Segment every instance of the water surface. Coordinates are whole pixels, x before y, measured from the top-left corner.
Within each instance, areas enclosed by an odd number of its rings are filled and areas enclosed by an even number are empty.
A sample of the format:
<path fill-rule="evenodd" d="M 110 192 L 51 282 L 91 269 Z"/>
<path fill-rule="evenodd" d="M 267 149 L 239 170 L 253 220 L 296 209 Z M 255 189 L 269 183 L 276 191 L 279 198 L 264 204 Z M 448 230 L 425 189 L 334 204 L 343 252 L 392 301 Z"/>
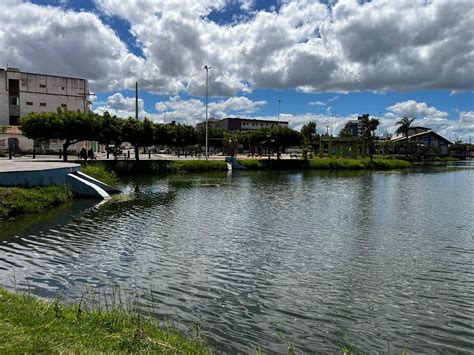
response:
<path fill-rule="evenodd" d="M 255 345 L 268 352 L 287 352 L 287 342 L 302 352 L 337 351 L 344 338 L 364 350 L 373 352 L 407 348 L 413 352 L 474 352 L 474 169 L 462 165 L 455 169 L 441 167 L 408 172 L 249 172 L 175 175 L 133 178 L 123 184 L 126 199 L 93 207 L 90 201 L 77 201 L 39 220 L 22 220 L 3 224 L 0 233 L 0 283 L 28 290 L 39 296 L 56 298 L 75 303 L 86 290 L 109 290 L 115 285 L 134 298 L 138 307 L 147 314 L 155 313 L 172 321 L 185 331 L 198 321 L 203 325 L 203 333 L 214 347 L 224 352 L 254 352 Z"/>

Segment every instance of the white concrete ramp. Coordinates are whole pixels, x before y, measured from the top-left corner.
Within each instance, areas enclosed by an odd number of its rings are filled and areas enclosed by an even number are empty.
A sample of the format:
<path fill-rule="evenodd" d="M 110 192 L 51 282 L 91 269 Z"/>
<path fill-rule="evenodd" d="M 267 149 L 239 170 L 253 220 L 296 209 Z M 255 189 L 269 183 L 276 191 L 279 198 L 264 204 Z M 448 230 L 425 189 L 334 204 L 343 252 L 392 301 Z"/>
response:
<path fill-rule="evenodd" d="M 67 182 L 71 187 L 73 193 L 82 196 L 89 197 L 107 199 L 111 197 L 104 189 L 97 185 L 73 173 L 69 173 L 66 178 Z"/>
<path fill-rule="evenodd" d="M 120 193 L 121 191 L 115 188 L 96 179 L 79 171 L 74 172 L 75 175 L 98 186 L 108 193 L 109 194 L 111 194 Z"/>

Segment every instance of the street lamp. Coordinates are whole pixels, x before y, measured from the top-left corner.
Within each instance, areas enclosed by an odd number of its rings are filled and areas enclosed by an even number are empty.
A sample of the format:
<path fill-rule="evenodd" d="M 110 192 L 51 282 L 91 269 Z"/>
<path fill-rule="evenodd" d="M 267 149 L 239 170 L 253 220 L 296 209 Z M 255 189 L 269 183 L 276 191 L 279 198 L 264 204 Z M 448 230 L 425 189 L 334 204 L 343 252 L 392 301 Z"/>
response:
<path fill-rule="evenodd" d="M 206 123 L 205 128 L 206 126 L 205 139 L 205 151 L 206 161 L 208 158 L 208 72 L 211 67 L 206 65 L 203 67 L 206 71 L 206 106 L 205 110 L 206 118 Z"/>
<path fill-rule="evenodd" d="M 278 125 L 279 127 L 280 117 L 280 111 L 281 113 L 280 108 L 281 101 L 279 98 L 278 101 Z"/>

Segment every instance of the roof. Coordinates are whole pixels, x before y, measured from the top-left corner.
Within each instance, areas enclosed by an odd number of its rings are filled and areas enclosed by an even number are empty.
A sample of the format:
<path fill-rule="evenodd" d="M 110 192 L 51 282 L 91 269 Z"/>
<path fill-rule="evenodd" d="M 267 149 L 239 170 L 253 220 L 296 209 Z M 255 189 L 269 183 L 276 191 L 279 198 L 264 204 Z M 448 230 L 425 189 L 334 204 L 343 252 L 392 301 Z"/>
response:
<path fill-rule="evenodd" d="M 38 73 L 21 71 L 21 70 L 17 68 L 7 67 L 6 69 L 2 68 L 1 67 L 2 71 L 3 71 L 7 73 L 9 72 L 13 72 L 18 73 L 32 75 L 38 75 L 45 76 L 62 78 L 78 80 L 89 81 L 86 79 L 77 77 L 60 75 L 47 74 L 43 73 Z"/>
<path fill-rule="evenodd" d="M 4 134 L 17 135 L 21 135 L 22 133 L 19 127 L 17 126 L 7 126 L 5 130 Z"/>
<path fill-rule="evenodd" d="M 430 135 L 430 134 L 435 136 L 439 139 L 444 141 L 448 144 L 452 144 L 452 142 L 451 142 L 445 138 L 435 132 L 431 130 L 427 131 L 415 134 L 408 136 L 408 139 L 413 138 L 419 137 L 425 135 Z M 392 139 L 391 142 L 398 142 L 407 139 L 407 137 L 399 137 Z"/>

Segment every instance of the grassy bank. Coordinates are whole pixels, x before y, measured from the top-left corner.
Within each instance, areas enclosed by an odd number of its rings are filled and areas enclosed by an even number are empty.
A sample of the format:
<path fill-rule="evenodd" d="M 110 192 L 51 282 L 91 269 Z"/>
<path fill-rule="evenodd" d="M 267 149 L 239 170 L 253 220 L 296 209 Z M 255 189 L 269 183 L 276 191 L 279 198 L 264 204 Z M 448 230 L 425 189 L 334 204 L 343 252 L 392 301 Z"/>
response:
<path fill-rule="evenodd" d="M 14 217 L 21 215 L 41 212 L 48 208 L 65 202 L 73 198 L 70 189 L 66 186 L 46 186 L 44 187 L 27 188 L 5 187 L 0 187 L 0 219 L 4 219 Z"/>
<path fill-rule="evenodd" d="M 116 173 L 104 165 L 100 163 L 96 164 L 85 164 L 81 166 L 80 171 L 85 174 L 90 176 L 104 183 L 109 185 L 113 185 L 118 182 L 118 178 Z"/>
<path fill-rule="evenodd" d="M 392 169 L 403 169 L 411 167 L 411 163 L 400 159 L 384 158 L 376 157 L 372 162 L 369 158 L 363 159 L 357 159 L 317 158 L 309 160 L 295 159 L 276 160 L 258 159 L 243 159 L 238 162 L 248 170 L 307 170 L 312 169 L 337 170 Z M 124 161 L 114 161 L 110 160 L 106 161 L 88 163 L 88 166 L 94 166 L 98 164 L 103 164 L 109 170 L 115 172 L 119 175 L 147 173 L 191 172 L 206 171 L 227 171 L 226 163 L 222 160 L 149 160 L 136 161 L 132 160 Z"/>
<path fill-rule="evenodd" d="M 10 293 L 0 289 L 0 353 L 33 353 L 44 352 L 48 353 L 109 352 L 140 352 L 198 354 L 206 354 L 210 352 L 199 343 L 184 339 L 175 329 L 160 327 L 156 322 L 144 319 L 136 315 L 118 308 L 106 311 L 96 310 L 87 310 L 82 306 L 65 306 L 55 302 L 48 302 L 39 300 L 27 295 Z"/>
<path fill-rule="evenodd" d="M 396 159 L 374 158 L 371 162 L 370 158 L 362 159 L 326 158 L 318 158 L 307 160 L 260 160 L 252 159 L 239 161 L 239 163 L 249 170 L 358 170 L 375 169 L 379 170 L 394 169 L 402 169 L 411 167 L 411 163 L 401 160 Z"/>

